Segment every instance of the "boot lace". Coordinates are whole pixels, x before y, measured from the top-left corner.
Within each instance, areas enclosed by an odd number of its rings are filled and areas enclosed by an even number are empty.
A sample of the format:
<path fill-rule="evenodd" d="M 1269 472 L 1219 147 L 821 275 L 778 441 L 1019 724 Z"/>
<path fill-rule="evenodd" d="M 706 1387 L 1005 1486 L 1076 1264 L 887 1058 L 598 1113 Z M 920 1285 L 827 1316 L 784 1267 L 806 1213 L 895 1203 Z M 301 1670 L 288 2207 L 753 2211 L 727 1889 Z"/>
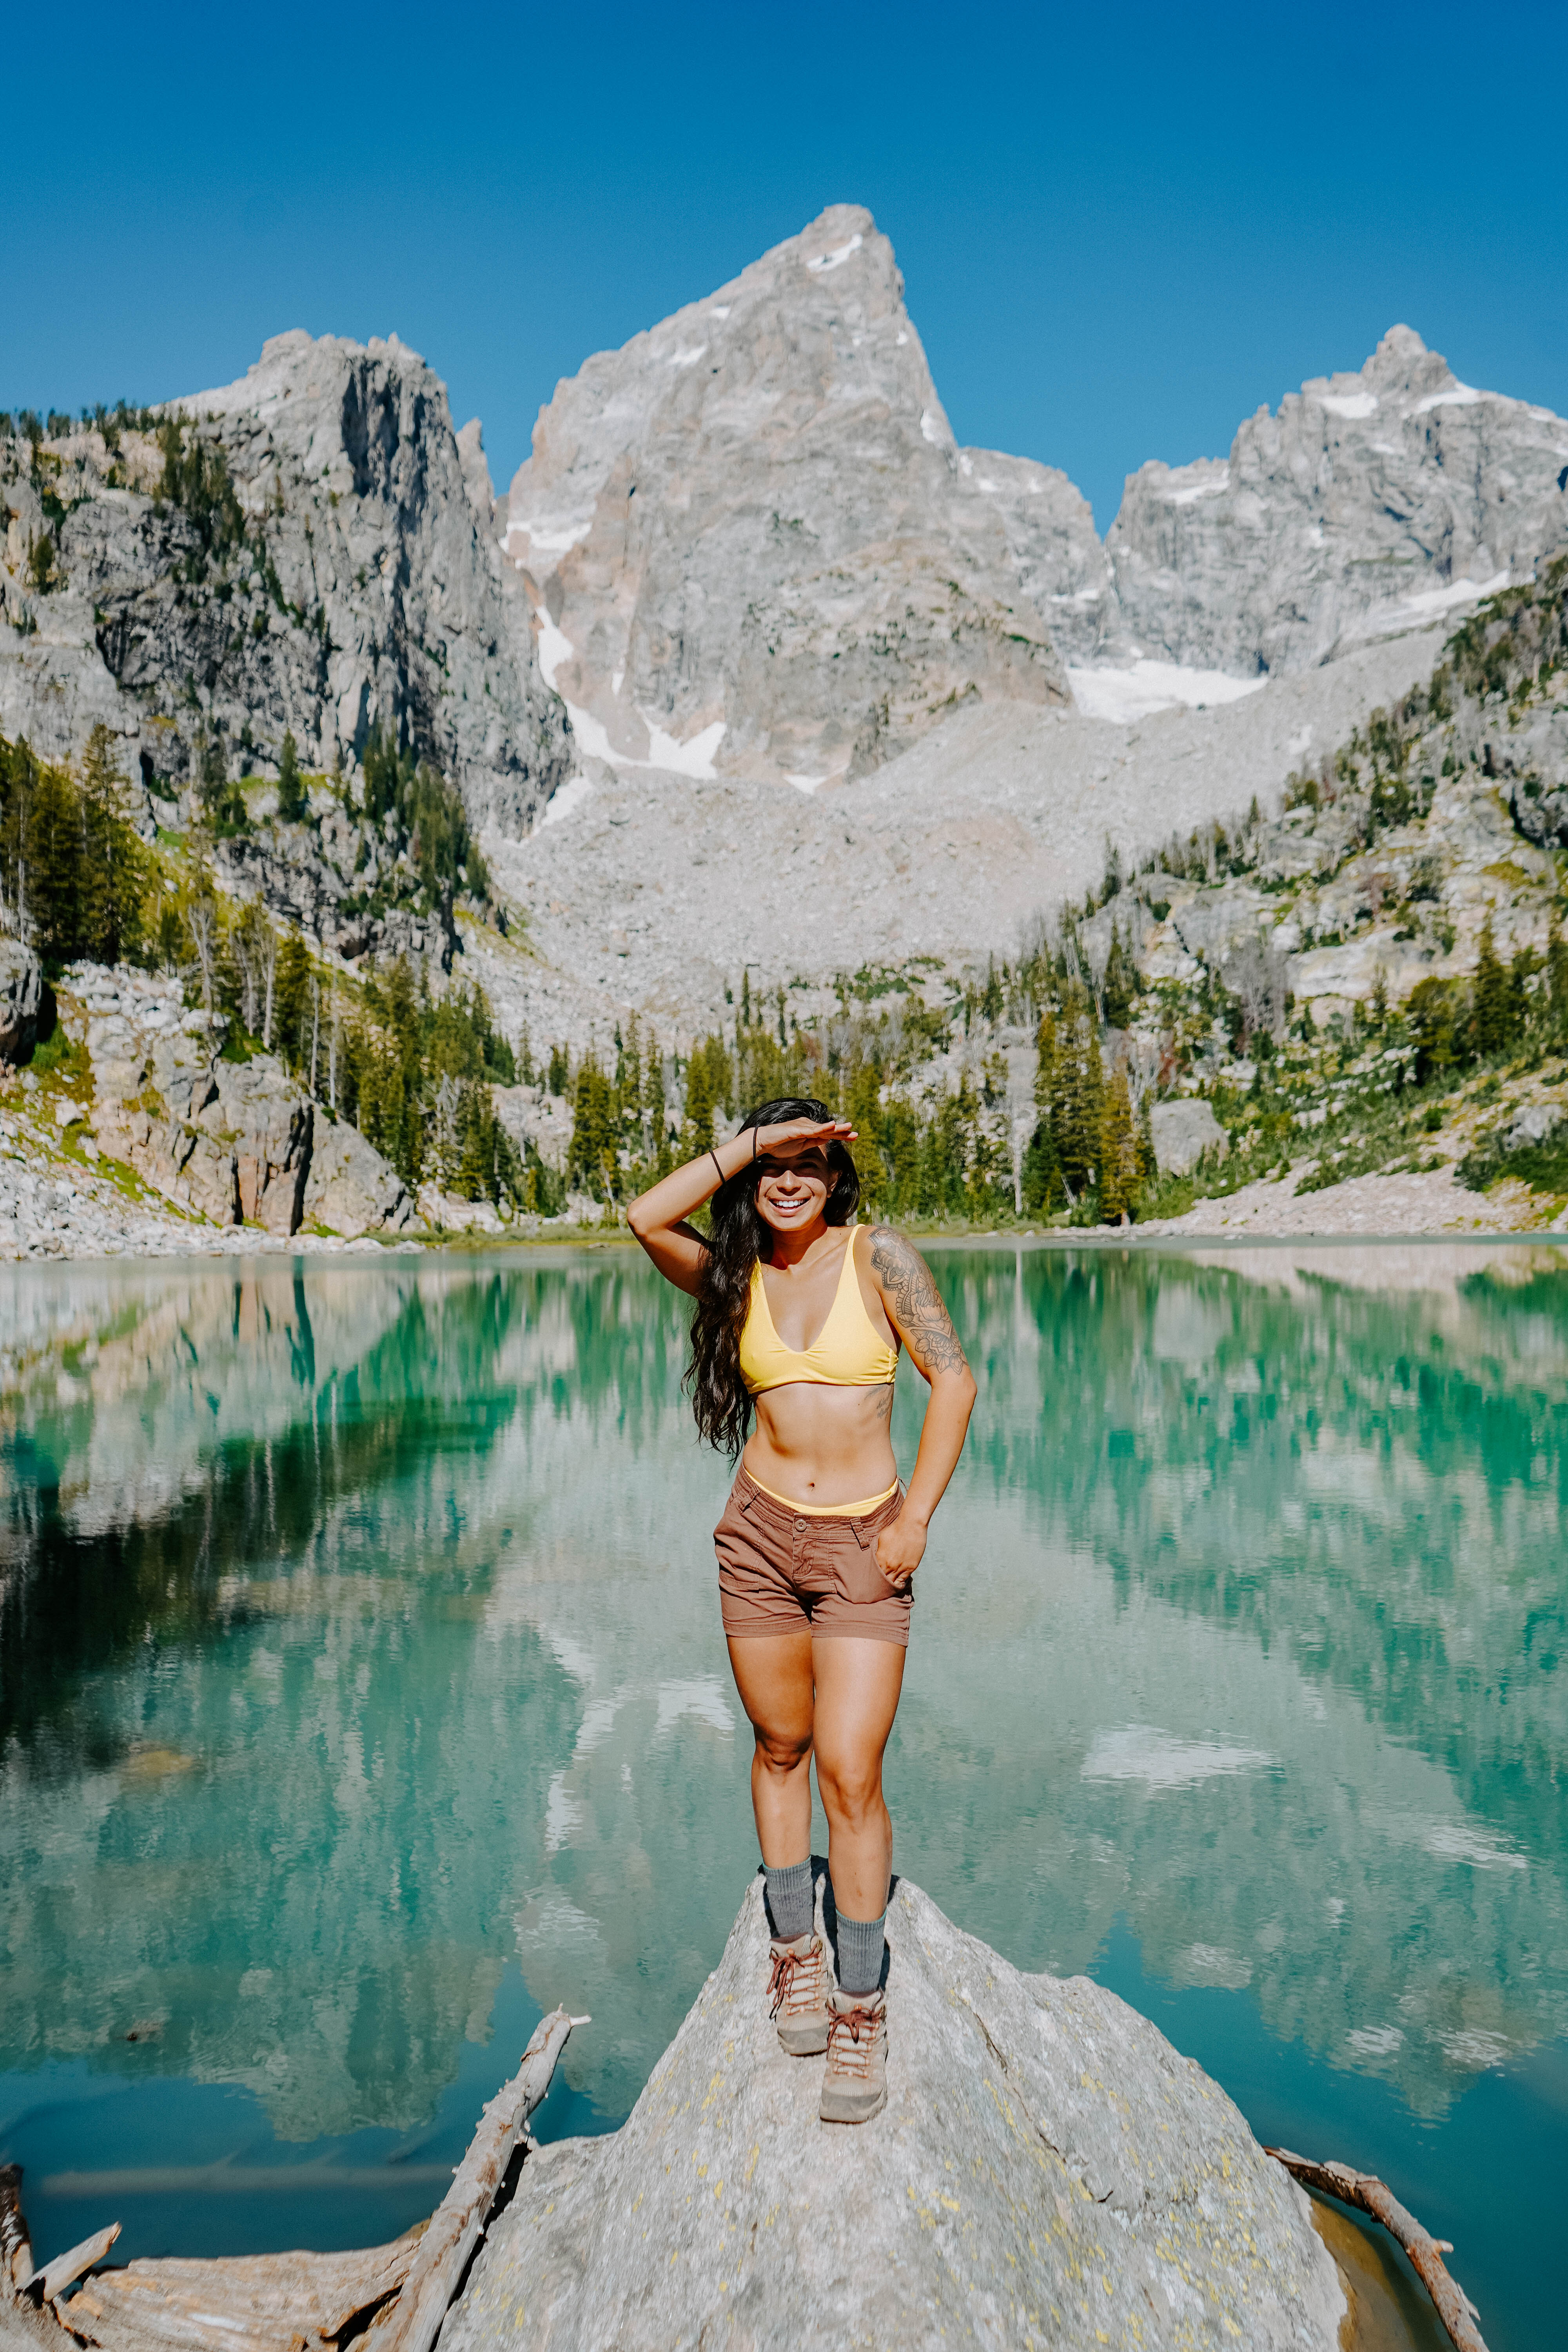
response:
<path fill-rule="evenodd" d="M 767 1990 L 770 2018 L 776 2018 L 782 2009 L 788 2014 L 821 2006 L 821 1950 L 815 1940 L 805 1955 L 784 1948 L 773 1950 Z"/>
<path fill-rule="evenodd" d="M 883 2021 L 881 2011 L 858 2007 L 848 2011 L 831 2012 L 828 2032 L 827 2069 L 831 2073 L 867 2078 Z"/>

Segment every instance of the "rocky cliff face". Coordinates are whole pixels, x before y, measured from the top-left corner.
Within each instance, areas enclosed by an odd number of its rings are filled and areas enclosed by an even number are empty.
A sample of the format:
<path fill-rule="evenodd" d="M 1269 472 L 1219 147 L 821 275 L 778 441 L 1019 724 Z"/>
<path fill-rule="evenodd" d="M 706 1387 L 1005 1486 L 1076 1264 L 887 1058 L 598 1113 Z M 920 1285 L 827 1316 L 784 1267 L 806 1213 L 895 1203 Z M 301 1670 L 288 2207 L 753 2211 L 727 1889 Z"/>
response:
<path fill-rule="evenodd" d="M 224 1061 L 205 1014 L 185 1011 L 178 987 L 125 969 L 82 966 L 70 974 L 71 996 L 92 1072 L 93 1101 L 88 1117 L 97 1153 L 121 1165 L 174 1205 L 221 1227 L 246 1223 L 287 1238 L 307 1226 L 353 1237 L 370 1231 L 401 1232 L 413 1223 L 414 1205 L 396 1173 L 355 1129 L 334 1120 L 269 1055 L 256 1055 L 247 1064 Z"/>
<path fill-rule="evenodd" d="M 200 772 L 271 773 L 289 730 L 306 769 L 353 768 L 373 727 L 393 728 L 458 785 L 474 823 L 525 831 L 570 764 L 563 713 L 541 679 L 527 627 L 511 611 L 518 591 L 490 533 L 489 481 L 476 425 L 454 435 L 444 384 L 396 338 L 365 346 L 295 331 L 274 338 L 242 382 L 172 404 L 162 415 L 187 418 L 174 460 L 152 433 L 89 430 L 35 448 L 20 436 L 0 443 L 5 557 L 0 574 L 0 729 L 55 758 L 74 756 L 100 717 L 138 752 L 143 780 L 170 795 Z"/>
<path fill-rule="evenodd" d="M 1121 629 L 1131 652 L 1245 676 L 1310 667 L 1375 635 L 1399 634 L 1531 573 L 1538 559 L 1568 539 L 1568 424 L 1550 411 L 1462 384 L 1408 327 L 1393 327 L 1359 373 L 1310 380 L 1271 414 L 1265 406 L 1239 427 L 1227 461 L 1205 459 L 1174 468 L 1155 460 L 1131 477 L 1107 543 Z"/>
<path fill-rule="evenodd" d="M 544 673 L 567 700 L 582 746 L 615 765 L 813 783 L 860 774 L 916 740 L 955 705 L 973 697 L 1060 704 L 1068 690 L 1040 613 L 1023 588 L 996 495 L 978 490 L 974 465 L 957 450 L 910 318 L 890 246 L 863 209 L 837 205 L 720 289 L 563 382 L 538 421 L 532 453 L 511 485 L 506 543 L 536 606 Z M 1069 517 L 1065 529 L 1083 530 L 1068 486 L 1034 467 Z"/>

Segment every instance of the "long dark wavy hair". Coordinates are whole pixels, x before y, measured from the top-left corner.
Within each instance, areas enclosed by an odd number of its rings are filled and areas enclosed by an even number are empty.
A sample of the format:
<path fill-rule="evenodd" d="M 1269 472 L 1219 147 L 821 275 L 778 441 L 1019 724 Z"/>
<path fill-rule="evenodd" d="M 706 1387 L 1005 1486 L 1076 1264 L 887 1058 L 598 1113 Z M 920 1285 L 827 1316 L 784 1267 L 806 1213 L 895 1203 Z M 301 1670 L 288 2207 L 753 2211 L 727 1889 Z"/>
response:
<path fill-rule="evenodd" d="M 740 1372 L 740 1340 L 749 1307 L 753 1267 L 769 1254 L 769 1231 L 756 1208 L 757 1172 L 748 1166 L 721 1186 L 711 1202 L 707 1261 L 691 1325 L 691 1359 L 685 1377 L 700 1433 L 714 1446 L 738 1457 L 749 1432 L 752 1406 Z M 825 1210 L 826 1223 L 840 1226 L 854 1222 L 859 1196 L 859 1179 L 847 1148 L 837 1139 L 827 1146 L 828 1167 L 833 1180 Z M 822 1101 L 805 1097 L 767 1100 L 750 1110 L 741 1123 L 742 1132 L 800 1118 L 826 1123 L 834 1115 Z"/>

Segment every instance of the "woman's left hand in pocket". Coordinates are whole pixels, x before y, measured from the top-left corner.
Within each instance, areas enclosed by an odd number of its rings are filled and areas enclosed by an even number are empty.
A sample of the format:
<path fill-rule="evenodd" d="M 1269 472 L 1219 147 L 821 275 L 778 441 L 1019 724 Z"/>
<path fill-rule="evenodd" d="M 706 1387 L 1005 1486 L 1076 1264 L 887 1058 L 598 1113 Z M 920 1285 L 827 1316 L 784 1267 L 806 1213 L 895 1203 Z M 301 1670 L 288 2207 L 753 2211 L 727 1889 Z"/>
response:
<path fill-rule="evenodd" d="M 924 1526 L 902 1513 L 874 1538 L 874 1556 L 882 1577 L 897 1591 L 906 1591 L 923 1556 L 928 1535 Z"/>

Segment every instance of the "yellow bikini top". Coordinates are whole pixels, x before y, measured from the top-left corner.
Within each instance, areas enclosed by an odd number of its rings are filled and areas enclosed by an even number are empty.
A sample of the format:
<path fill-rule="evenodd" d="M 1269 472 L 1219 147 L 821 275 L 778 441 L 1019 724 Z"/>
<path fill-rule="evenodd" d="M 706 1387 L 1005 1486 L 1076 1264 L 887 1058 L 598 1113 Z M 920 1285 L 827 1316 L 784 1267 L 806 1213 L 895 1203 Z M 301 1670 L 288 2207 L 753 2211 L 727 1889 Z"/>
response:
<path fill-rule="evenodd" d="M 893 1384 L 897 1372 L 898 1350 L 879 1335 L 867 1313 L 855 1270 L 855 1236 L 853 1229 L 845 1251 L 837 1291 L 827 1318 L 809 1349 L 791 1350 L 778 1338 L 768 1306 L 760 1262 L 753 1267 L 749 1307 L 742 1336 L 739 1362 L 742 1379 L 751 1395 L 791 1383 L 867 1387 Z"/>

